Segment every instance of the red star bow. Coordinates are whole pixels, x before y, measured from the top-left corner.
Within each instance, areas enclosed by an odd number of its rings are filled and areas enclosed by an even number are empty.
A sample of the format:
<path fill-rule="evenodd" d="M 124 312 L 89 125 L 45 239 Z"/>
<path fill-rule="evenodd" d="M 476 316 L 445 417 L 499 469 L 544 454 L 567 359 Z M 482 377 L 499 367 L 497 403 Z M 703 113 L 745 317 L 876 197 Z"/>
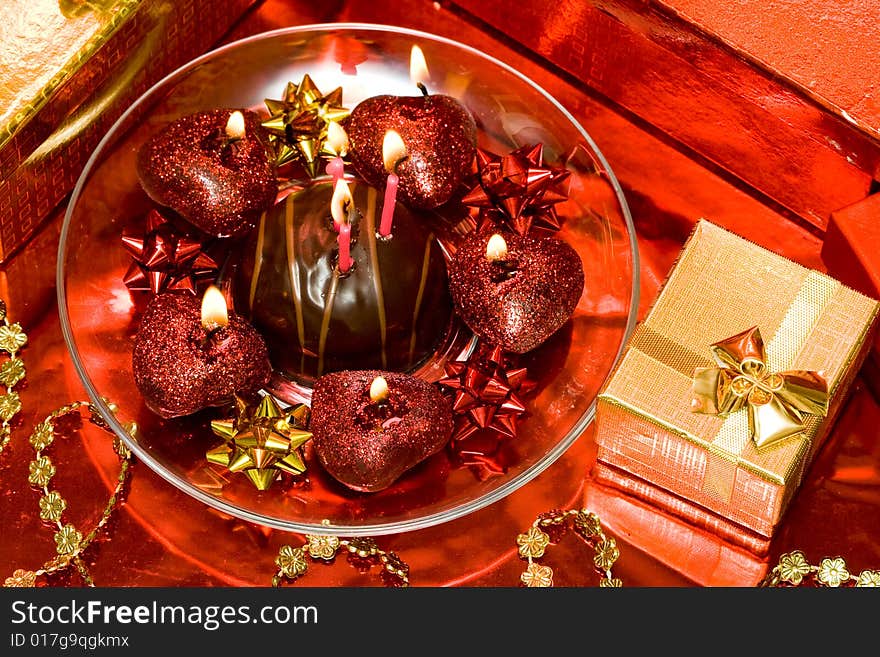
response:
<path fill-rule="evenodd" d="M 129 289 L 135 291 L 150 291 L 155 294 L 168 290 L 187 290 L 196 294 L 199 285 L 213 279 L 218 269 L 217 262 L 203 251 L 206 244 L 177 230 L 163 215 L 154 209 L 147 214 L 145 230 L 142 234 L 124 233 L 122 239 L 123 245 L 134 260 L 122 280 Z"/>
<path fill-rule="evenodd" d="M 455 418 L 455 427 L 450 445 L 454 458 L 463 465 L 474 467 L 481 478 L 503 473 L 506 469 L 502 445 L 505 440 L 516 437 L 518 420 L 526 413 L 526 407 L 519 395 L 531 387 L 525 367 L 516 367 L 500 347 L 479 345 L 467 359 L 449 362 L 445 366 L 445 376 L 436 382 L 451 399 Z"/>
<path fill-rule="evenodd" d="M 523 146 L 503 156 L 481 149 L 477 149 L 477 158 L 479 182 L 462 200 L 463 204 L 480 209 L 481 224 L 488 221 L 505 223 L 520 235 L 528 233 L 532 226 L 559 231 L 560 223 L 555 207 L 557 203 L 567 200 L 570 171 L 563 167 L 547 167 L 543 161 L 543 144 L 532 146 Z"/>

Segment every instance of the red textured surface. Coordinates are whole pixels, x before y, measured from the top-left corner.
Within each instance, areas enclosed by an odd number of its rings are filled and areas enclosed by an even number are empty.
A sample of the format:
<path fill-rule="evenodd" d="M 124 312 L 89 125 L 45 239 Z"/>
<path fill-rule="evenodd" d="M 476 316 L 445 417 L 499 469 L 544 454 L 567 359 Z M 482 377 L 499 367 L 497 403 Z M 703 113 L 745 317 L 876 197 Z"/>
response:
<path fill-rule="evenodd" d="M 788 0 L 738 0 L 731 2 L 714 3 L 703 0 L 664 0 L 665 4 L 703 29 L 714 34 L 749 58 L 762 63 L 769 69 L 783 76 L 835 111 L 846 112 L 858 126 L 876 135 L 880 135 L 880 22 L 880 3 L 876 0 L 850 0 L 832 3 L 812 2 L 792 2 Z"/>
<path fill-rule="evenodd" d="M 453 0 L 456 10 L 528 48 L 564 74 L 589 85 L 596 93 L 650 125 L 651 131 L 679 145 L 738 185 L 800 220 L 822 229 L 832 211 L 863 198 L 880 162 L 880 146 L 873 132 L 862 130 L 839 111 L 834 111 L 789 79 L 785 61 L 775 61 L 775 69 L 750 57 L 713 32 L 712 12 L 716 4 L 740 8 L 742 3 L 701 3 L 706 15 L 698 26 L 677 14 L 672 0 L 559 0 L 549 12 L 545 3 L 508 3 L 503 0 Z M 795 38 L 790 27 L 775 29 L 786 21 L 806 23 L 829 12 L 818 2 L 803 2 L 799 11 L 792 2 L 788 15 L 779 9 L 766 23 L 762 11 L 753 11 L 752 23 L 764 26 L 769 43 L 782 43 Z M 817 77 L 814 92 L 825 90 L 826 76 Z"/>
<path fill-rule="evenodd" d="M 396 551 L 411 567 L 410 579 L 415 586 L 516 586 L 524 564 L 517 558 L 515 538 L 543 511 L 586 504 L 598 512 L 609 533 L 617 538 L 622 554 L 613 572 L 629 586 L 752 585 L 781 553 L 800 548 L 813 563 L 826 556 L 844 555 L 852 572 L 880 567 L 880 530 L 876 522 L 880 508 L 880 444 L 875 427 L 880 426 L 880 406 L 858 378 L 842 416 L 811 469 L 763 560 L 585 479 L 582 486 L 562 487 L 556 482 L 574 480 L 590 471 L 595 455 L 591 426 L 563 457 L 532 482 L 500 502 L 467 517 L 426 530 L 378 538 L 380 547 Z M 594 137 L 622 184 L 636 221 L 642 265 L 642 310 L 650 304 L 695 221 L 702 216 L 806 265 L 824 270 L 819 236 L 794 224 L 724 176 L 687 157 L 643 125 L 597 101 L 585 87 L 563 79 L 454 14 L 425 1 L 407 0 L 381 10 L 367 1 L 325 3 L 319 6 L 297 1 L 267 0 L 239 24 L 230 38 L 299 23 L 352 20 L 393 23 L 441 33 L 489 52 L 535 79 L 563 103 Z M 89 550 L 87 562 L 98 585 L 140 586 L 267 585 L 275 571 L 274 558 L 281 544 L 301 542 L 301 538 L 223 517 L 177 490 L 142 465 L 135 465 L 130 491 L 103 538 Z M 27 465 L 33 453 L 26 440 L 32 425 L 59 405 L 85 396 L 63 342 L 47 270 L 53 269 L 60 213 L 56 213 L 41 234 L 3 270 L 0 295 L 10 301 L 10 318 L 22 322 L 31 339 L 23 353 L 29 376 L 21 387 L 22 409 L 9 447 L 0 457 L 0 519 L 6 539 L 0 542 L 0 576 L 20 567 L 35 568 L 54 553 L 51 530 L 42 527 L 37 515 L 39 494 L 27 486 Z M 81 433 L 59 440 L 50 450 L 59 472 L 54 483 L 69 501 L 69 519 L 83 527 L 96 519 L 112 484 L 115 458 L 104 433 L 87 424 Z M 598 583 L 584 546 L 570 535 L 547 553 L 557 586 L 590 586 Z M 331 566 L 314 565 L 297 586 L 378 586 L 376 569 L 364 574 L 341 562 Z M 81 585 L 76 576 L 52 580 L 53 584 Z"/>
<path fill-rule="evenodd" d="M 832 214 L 822 246 L 821 257 L 830 274 L 862 293 L 875 298 L 880 298 L 880 252 L 876 249 L 880 239 L 880 194 L 876 194 Z M 880 400 L 880 337 L 876 337 L 863 369 L 863 377 L 875 396 Z"/>

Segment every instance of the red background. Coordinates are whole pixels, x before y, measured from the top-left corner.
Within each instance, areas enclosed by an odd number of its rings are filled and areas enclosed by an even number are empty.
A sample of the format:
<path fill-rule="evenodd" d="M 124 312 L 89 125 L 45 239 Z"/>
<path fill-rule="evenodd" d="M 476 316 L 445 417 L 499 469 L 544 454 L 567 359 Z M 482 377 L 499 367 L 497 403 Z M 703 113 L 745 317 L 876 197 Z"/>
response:
<path fill-rule="evenodd" d="M 565 44 L 566 34 L 537 28 L 545 42 L 528 44 L 528 29 L 511 36 L 493 27 L 492 2 L 484 3 L 482 19 L 461 8 L 474 3 L 445 4 L 407 0 L 383 6 L 361 0 L 318 3 L 266 0 L 243 17 L 223 42 L 278 27 L 333 21 L 383 22 L 430 31 L 473 45 L 516 67 L 554 95 L 590 132 L 623 186 L 635 220 L 642 262 L 642 314 L 650 304 L 694 222 L 703 216 L 806 266 L 827 270 L 822 251 L 825 226 L 832 211 L 866 197 L 874 186 L 866 167 L 839 168 L 839 185 L 825 179 L 826 194 L 810 180 L 803 179 L 804 203 L 798 203 L 799 186 L 787 189 L 784 204 L 770 197 L 763 178 L 711 161 L 713 143 L 722 143 L 731 129 L 727 116 L 703 117 L 704 140 L 696 144 L 687 133 L 662 129 L 632 109 L 647 106 L 650 88 L 628 88 L 629 109 L 551 61 L 555 45 Z M 517 586 L 524 563 L 517 558 L 515 539 L 541 511 L 589 505 L 620 544 L 621 557 L 613 572 L 629 586 L 753 585 L 783 552 L 801 548 L 813 564 L 825 556 L 845 556 L 852 572 L 880 567 L 880 407 L 871 393 L 866 369 L 856 382 L 846 408 L 790 508 L 765 558 L 761 559 L 584 479 L 582 487 L 563 491 L 553 484 L 561 471 L 589 471 L 595 454 L 590 428 L 558 462 L 510 497 L 465 518 L 423 531 L 377 538 L 381 548 L 397 552 L 410 566 L 413 586 Z M 179 492 L 142 465 L 135 465 L 130 490 L 110 525 L 86 556 L 97 585 L 133 586 L 269 585 L 278 548 L 302 538 L 224 517 Z M 27 485 L 27 466 L 33 454 L 26 440 L 32 426 L 59 405 L 85 396 L 64 346 L 54 298 L 54 261 L 64 208 L 60 206 L 34 240 L 1 271 L 11 321 L 20 321 L 31 339 L 22 353 L 29 374 L 20 387 L 23 408 L 14 425 L 12 441 L 0 458 L 0 527 L 0 577 L 18 568 L 35 569 L 54 554 L 53 532 L 38 521 L 38 493 Z M 743 8 L 754 20 L 742 22 L 712 3 L 690 0 L 677 3 L 650 3 L 681 11 L 708 41 L 749 52 L 766 65 L 760 75 L 749 68 L 742 81 L 751 88 L 771 70 L 775 83 L 791 87 L 792 107 L 803 107 L 802 87 L 812 88 L 811 108 L 835 121 L 846 108 L 868 127 L 880 125 L 876 102 L 866 95 L 877 78 L 863 76 L 878 60 L 858 45 L 877 46 L 861 14 L 841 12 L 836 21 L 825 20 L 825 4 L 816 0 L 793 10 L 788 3 L 761 3 L 769 17 L 758 22 L 756 8 Z M 88 424 L 50 448 L 59 472 L 53 483 L 69 502 L 66 516 L 82 530 L 96 522 L 112 483 L 104 474 L 114 458 L 105 434 Z M 554 568 L 556 586 L 595 586 L 589 550 L 570 535 L 549 550 L 544 562 Z M 332 566 L 313 565 L 299 586 L 378 586 L 377 568 L 361 573 L 340 560 Z M 803 20 L 819 21 L 822 29 L 809 38 L 846 48 L 845 52 L 828 47 L 805 58 L 801 32 L 778 29 L 791 21 L 803 31 Z M 620 86 L 645 72 L 618 67 Z M 52 578 L 50 584 L 81 585 L 76 575 Z M 759 161 L 767 144 L 756 138 L 750 157 Z M 875 144 L 868 128 L 858 133 L 869 151 Z M 552 16 L 532 2 L 532 13 L 549 23 Z M 495 26 L 511 20 L 498 13 Z"/>

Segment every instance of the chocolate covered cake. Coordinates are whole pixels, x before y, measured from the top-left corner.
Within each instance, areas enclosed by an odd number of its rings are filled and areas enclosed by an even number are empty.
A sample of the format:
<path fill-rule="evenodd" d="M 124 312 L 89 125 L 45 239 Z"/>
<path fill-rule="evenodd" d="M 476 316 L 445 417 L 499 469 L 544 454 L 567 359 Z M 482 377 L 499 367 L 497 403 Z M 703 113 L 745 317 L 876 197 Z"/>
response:
<path fill-rule="evenodd" d="M 407 472 L 450 444 L 464 466 L 483 465 L 496 475 L 508 466 L 492 458 L 499 441 L 516 437 L 516 420 L 528 410 L 517 394 L 526 379 L 526 367 L 511 365 L 508 358 L 537 349 L 569 320 L 585 287 L 583 264 L 576 250 L 560 238 L 539 236 L 540 229 L 561 227 L 553 206 L 567 198 L 567 169 L 544 164 L 542 144 L 523 146 L 504 156 L 477 149 L 478 125 L 468 109 L 453 97 L 429 94 L 422 83 L 419 97 L 379 95 L 362 100 L 350 113 L 341 106 L 341 89 L 323 97 L 307 76 L 298 84 L 289 83 L 282 101 L 267 101 L 269 120 L 249 110 L 200 112 L 183 117 L 147 141 L 137 155 L 138 178 L 147 195 L 217 240 L 217 284 L 231 303 L 229 325 L 217 330 L 199 314 L 196 296 L 159 294 L 146 309 L 134 346 L 132 371 L 148 408 L 168 419 L 250 396 L 273 400 L 289 387 L 310 404 L 310 454 L 334 480 L 352 491 L 374 493 L 390 487 Z M 251 469 L 267 477 L 268 437 L 247 425 L 237 444 L 206 452 L 231 473 Z M 189 276 L 197 257 L 179 262 L 166 253 L 170 239 L 125 242 L 154 283 L 137 289 L 157 291 L 168 259 L 176 276 Z M 332 158 L 325 178 L 317 178 L 319 158 Z M 242 446 L 258 455 L 247 460 L 235 450 Z M 274 479 L 251 480 L 263 491 Z M 187 257 L 203 246 L 191 239 Z M 264 418 L 282 417 L 266 405 Z"/>
<path fill-rule="evenodd" d="M 384 240 L 376 234 L 382 199 L 376 188 L 353 182 L 350 188 L 358 212 L 352 224 L 351 270 L 343 275 L 336 268 L 339 251 L 330 211 L 333 188 L 330 182 L 319 182 L 292 193 L 265 214 L 239 251 L 232 283 L 236 310 L 248 317 L 266 340 L 275 370 L 305 385 L 324 373 L 346 369 L 412 370 L 437 350 L 449 333 L 453 313 L 448 288 L 444 254 L 429 225 L 429 217 L 396 204 L 392 237 Z"/>

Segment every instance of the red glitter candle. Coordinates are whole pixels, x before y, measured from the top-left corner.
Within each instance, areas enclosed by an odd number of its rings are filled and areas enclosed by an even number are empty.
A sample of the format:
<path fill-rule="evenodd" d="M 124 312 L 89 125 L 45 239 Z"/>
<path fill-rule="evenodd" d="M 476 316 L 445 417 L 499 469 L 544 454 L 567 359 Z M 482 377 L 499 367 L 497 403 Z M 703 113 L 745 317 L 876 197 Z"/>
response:
<path fill-rule="evenodd" d="M 412 81 L 422 93 L 418 96 L 377 95 L 365 99 L 355 106 L 346 124 L 346 130 L 351 140 L 351 162 L 357 172 L 367 183 L 378 188 L 387 183 L 388 174 L 393 172 L 399 177 L 395 200 L 411 208 L 428 209 L 437 208 L 450 200 L 471 171 L 476 150 L 477 128 L 474 118 L 465 106 L 454 97 L 442 94 L 429 94 L 425 82 L 429 78 L 424 58 L 418 46 L 413 46 L 410 72 Z M 384 137 L 393 129 L 403 140 L 405 148 L 398 158 L 389 162 L 384 155 Z"/>
<path fill-rule="evenodd" d="M 230 402 L 236 393 L 247 395 L 255 393 L 269 381 L 272 369 L 263 337 L 244 318 L 228 312 L 223 292 L 211 287 L 201 303 L 193 294 L 166 292 L 153 297 L 144 312 L 135 337 L 132 358 L 134 380 L 147 406 L 164 419 L 188 415 L 207 407 L 221 406 Z"/>

